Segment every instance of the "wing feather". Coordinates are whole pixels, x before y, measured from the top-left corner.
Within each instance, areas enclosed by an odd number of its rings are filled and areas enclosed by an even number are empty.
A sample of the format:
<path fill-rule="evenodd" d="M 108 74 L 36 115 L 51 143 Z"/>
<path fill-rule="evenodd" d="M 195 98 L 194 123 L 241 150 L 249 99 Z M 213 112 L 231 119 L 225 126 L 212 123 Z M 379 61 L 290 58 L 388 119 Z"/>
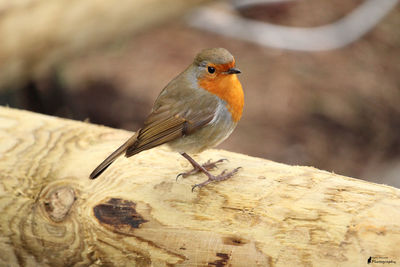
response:
<path fill-rule="evenodd" d="M 173 80 L 160 94 L 155 103 L 152 111 L 146 120 L 143 128 L 139 131 L 137 139 L 132 145 L 127 148 L 125 155 L 129 157 L 143 151 L 174 140 L 183 136 L 191 134 L 209 123 L 214 117 L 219 103 L 216 96 L 204 90 L 200 90 L 192 87 L 192 81 L 188 80 L 183 75 L 181 80 Z"/>
<path fill-rule="evenodd" d="M 129 157 L 143 151 L 168 142 L 176 139 L 180 137 L 191 133 L 209 123 L 213 119 L 214 113 L 210 112 L 211 113 L 204 113 L 189 120 L 177 114 L 173 115 L 165 114 L 170 116 L 162 120 L 158 120 L 154 121 L 140 130 L 136 141 L 133 145 L 127 148 L 125 155 Z"/>

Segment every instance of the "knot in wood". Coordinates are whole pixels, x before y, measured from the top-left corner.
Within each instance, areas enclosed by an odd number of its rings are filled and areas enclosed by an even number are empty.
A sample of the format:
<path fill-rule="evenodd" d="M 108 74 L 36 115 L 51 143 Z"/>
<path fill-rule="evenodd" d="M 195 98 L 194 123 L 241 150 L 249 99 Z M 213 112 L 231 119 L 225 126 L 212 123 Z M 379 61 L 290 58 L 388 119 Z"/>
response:
<path fill-rule="evenodd" d="M 136 207 L 136 203 L 131 201 L 118 198 L 112 198 L 105 202 L 97 205 L 93 208 L 95 216 L 101 224 L 107 226 L 116 232 L 123 233 L 128 233 L 141 226 L 141 224 L 149 222 L 143 218 L 142 215 L 137 212 Z"/>
<path fill-rule="evenodd" d="M 60 187 L 52 190 L 44 203 L 45 209 L 48 215 L 53 221 L 58 222 L 63 221 L 66 217 L 68 213 L 76 199 L 74 190 L 69 187 Z"/>

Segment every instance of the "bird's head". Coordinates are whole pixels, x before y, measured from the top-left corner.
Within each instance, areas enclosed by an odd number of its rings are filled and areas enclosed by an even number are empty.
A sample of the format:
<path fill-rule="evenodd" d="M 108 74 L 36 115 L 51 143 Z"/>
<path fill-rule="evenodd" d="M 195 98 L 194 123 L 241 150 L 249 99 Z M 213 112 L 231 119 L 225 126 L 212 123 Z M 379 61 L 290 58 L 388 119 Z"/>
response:
<path fill-rule="evenodd" d="M 223 48 L 211 48 L 209 49 L 205 49 L 200 52 L 196 56 L 194 60 L 194 65 L 197 66 L 197 75 L 199 79 L 212 80 L 216 79 L 222 76 L 242 73 L 239 69 L 235 68 L 235 60 L 230 52 Z"/>
<path fill-rule="evenodd" d="M 242 73 L 241 71 L 235 67 L 235 60 L 230 52 L 223 48 L 209 48 L 211 49 L 206 49 L 197 54 L 193 62 L 194 68 L 196 72 L 197 84 L 200 88 L 204 89 L 217 96 L 222 100 L 225 101 L 228 109 L 231 113 L 234 121 L 238 121 L 241 116 L 243 108 L 244 100 L 243 92 L 241 84 L 236 74 Z"/>

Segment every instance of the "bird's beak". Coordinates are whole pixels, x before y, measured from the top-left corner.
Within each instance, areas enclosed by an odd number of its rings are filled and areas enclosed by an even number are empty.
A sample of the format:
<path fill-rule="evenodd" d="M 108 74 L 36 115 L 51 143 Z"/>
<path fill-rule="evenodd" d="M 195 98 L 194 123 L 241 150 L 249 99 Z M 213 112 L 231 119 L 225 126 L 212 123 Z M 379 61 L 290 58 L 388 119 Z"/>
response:
<path fill-rule="evenodd" d="M 238 69 L 236 68 L 231 68 L 226 72 L 229 74 L 238 74 L 242 72 Z"/>

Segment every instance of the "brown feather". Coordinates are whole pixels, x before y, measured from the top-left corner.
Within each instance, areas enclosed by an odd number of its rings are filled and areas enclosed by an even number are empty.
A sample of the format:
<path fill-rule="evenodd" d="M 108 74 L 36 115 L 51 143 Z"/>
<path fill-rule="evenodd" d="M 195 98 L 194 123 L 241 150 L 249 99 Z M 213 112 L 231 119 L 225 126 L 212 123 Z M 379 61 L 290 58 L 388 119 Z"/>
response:
<path fill-rule="evenodd" d="M 126 149 L 125 157 L 129 157 L 143 151 L 163 144 L 176 139 L 184 135 L 189 134 L 208 123 L 212 120 L 214 114 L 208 114 L 208 116 L 201 118 L 194 118 L 197 119 L 193 121 L 189 121 L 179 115 L 175 115 L 165 119 L 161 121 L 154 121 L 149 125 L 145 126 L 139 133 L 136 142 Z"/>
<path fill-rule="evenodd" d="M 122 145 L 110 155 L 90 174 L 90 178 L 93 179 L 97 178 L 100 174 L 104 172 L 117 158 L 118 157 L 125 152 L 125 150 L 133 144 L 134 144 L 138 135 L 138 132 L 137 132 Z"/>

